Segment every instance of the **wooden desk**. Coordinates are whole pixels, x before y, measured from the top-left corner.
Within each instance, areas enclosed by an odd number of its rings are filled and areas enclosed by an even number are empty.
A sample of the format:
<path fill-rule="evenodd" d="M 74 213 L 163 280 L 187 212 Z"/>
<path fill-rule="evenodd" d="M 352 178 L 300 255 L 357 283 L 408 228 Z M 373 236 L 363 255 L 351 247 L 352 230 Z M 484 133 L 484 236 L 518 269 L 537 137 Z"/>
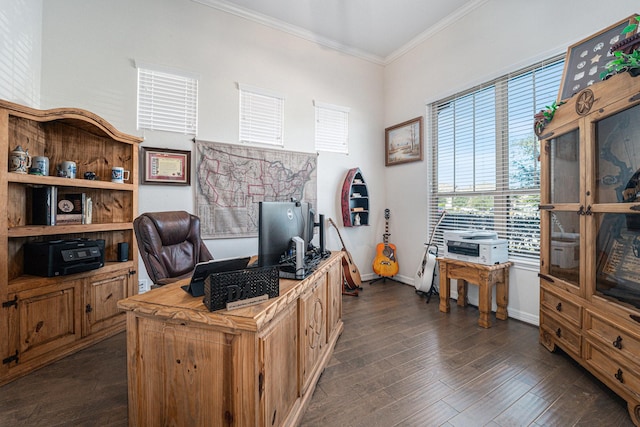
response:
<path fill-rule="evenodd" d="M 450 312 L 450 279 L 457 279 L 458 298 L 457 305 L 463 307 L 468 304 L 467 291 L 468 282 L 479 286 L 479 326 L 490 329 L 491 323 L 490 319 L 492 304 L 492 286 L 496 285 L 496 301 L 497 305 L 496 318 L 505 321 L 508 317 L 507 307 L 508 303 L 509 267 L 513 264 L 509 262 L 493 265 L 485 265 L 444 258 L 438 258 L 440 279 L 440 303 L 439 308 L 441 312 Z"/>
<path fill-rule="evenodd" d="M 129 426 L 189 425 L 194 426 L 293 426 L 299 423 L 312 396 L 318 379 L 331 357 L 335 344 L 343 329 L 342 314 L 342 250 L 322 262 L 314 273 L 302 281 L 280 280 L 280 296 L 258 304 L 230 311 L 224 310 L 209 312 L 200 298 L 193 298 L 179 287 L 186 281 L 168 285 L 118 302 L 119 308 L 126 310 L 127 328 Z"/>

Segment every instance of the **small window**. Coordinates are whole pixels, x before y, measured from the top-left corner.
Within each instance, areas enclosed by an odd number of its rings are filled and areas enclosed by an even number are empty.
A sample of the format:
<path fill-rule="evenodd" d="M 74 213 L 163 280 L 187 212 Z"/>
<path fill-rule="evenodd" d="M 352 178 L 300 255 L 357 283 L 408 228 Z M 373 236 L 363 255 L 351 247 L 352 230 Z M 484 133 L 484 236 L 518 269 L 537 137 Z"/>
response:
<path fill-rule="evenodd" d="M 284 96 L 267 90 L 253 87 L 247 85 L 239 84 L 240 100 L 240 125 L 239 134 L 241 142 L 258 143 L 283 146 Z"/>
<path fill-rule="evenodd" d="M 317 151 L 327 151 L 341 153 L 348 153 L 348 130 L 349 108 L 319 102 L 315 101 L 315 119 L 316 123 L 315 130 L 315 146 Z"/>
<path fill-rule="evenodd" d="M 138 129 L 145 129 L 166 131 L 184 134 L 197 134 L 197 116 L 198 80 L 197 76 L 186 72 L 170 70 L 156 66 L 138 63 L 138 112 L 137 125 Z"/>

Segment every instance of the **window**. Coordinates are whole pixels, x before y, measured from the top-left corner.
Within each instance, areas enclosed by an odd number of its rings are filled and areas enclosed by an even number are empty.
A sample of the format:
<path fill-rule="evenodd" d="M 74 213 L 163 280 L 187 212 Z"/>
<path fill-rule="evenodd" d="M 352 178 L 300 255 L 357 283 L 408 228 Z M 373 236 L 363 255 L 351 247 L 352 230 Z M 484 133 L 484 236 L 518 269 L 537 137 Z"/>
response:
<path fill-rule="evenodd" d="M 317 151 L 327 151 L 341 153 L 348 153 L 348 130 L 349 108 L 314 101 L 315 109 L 315 146 Z"/>
<path fill-rule="evenodd" d="M 284 96 L 267 90 L 239 84 L 240 100 L 240 129 L 239 133 L 241 142 L 259 143 L 283 146 Z"/>
<path fill-rule="evenodd" d="M 198 79 L 195 75 L 181 71 L 170 70 L 161 67 L 138 63 L 138 119 L 137 128 L 175 132 L 185 134 L 197 134 Z"/>
<path fill-rule="evenodd" d="M 450 229 L 484 229 L 497 231 L 499 237 L 509 240 L 509 257 L 533 261 L 539 259 L 540 236 L 538 211 L 540 187 L 539 144 L 533 129 L 533 115 L 556 100 L 565 59 L 557 57 L 429 105 L 430 114 L 431 166 L 429 223 L 433 228 L 443 210 L 447 212 L 433 240 L 442 246 L 442 231 Z"/>

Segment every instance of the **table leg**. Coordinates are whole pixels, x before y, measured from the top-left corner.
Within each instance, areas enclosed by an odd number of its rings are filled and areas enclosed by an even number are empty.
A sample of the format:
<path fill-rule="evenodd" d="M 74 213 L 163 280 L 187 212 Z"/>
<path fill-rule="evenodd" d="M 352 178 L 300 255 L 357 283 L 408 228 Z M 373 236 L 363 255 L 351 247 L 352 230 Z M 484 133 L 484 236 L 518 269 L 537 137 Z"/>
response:
<path fill-rule="evenodd" d="M 508 295 L 509 291 L 508 287 L 509 281 L 509 269 L 508 267 L 501 270 L 501 273 L 496 284 L 496 301 L 497 305 L 496 318 L 502 320 L 507 320 L 508 316 L 507 306 L 508 302 Z"/>
<path fill-rule="evenodd" d="M 440 312 L 445 312 L 445 313 L 450 311 L 450 301 L 449 303 L 450 295 L 450 280 L 447 276 L 447 272 L 446 263 L 440 263 L 440 269 L 439 273 L 440 277 L 440 291 L 439 289 L 440 301 L 439 308 Z"/>
<path fill-rule="evenodd" d="M 462 279 L 457 279 L 457 288 L 458 294 L 457 305 L 462 307 L 466 307 L 468 304 L 468 284 L 466 280 Z"/>
<path fill-rule="evenodd" d="M 480 272 L 480 279 L 478 284 L 479 288 L 479 318 L 478 322 L 479 326 L 486 328 L 491 328 L 491 319 L 492 293 L 492 281 L 490 275 L 485 272 Z"/>

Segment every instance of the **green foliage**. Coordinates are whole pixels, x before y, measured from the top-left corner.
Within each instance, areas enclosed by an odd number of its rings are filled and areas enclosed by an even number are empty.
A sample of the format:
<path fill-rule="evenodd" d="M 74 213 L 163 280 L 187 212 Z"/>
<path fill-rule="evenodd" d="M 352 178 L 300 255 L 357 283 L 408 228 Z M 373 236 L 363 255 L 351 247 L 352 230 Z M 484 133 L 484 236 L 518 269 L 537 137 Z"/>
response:
<path fill-rule="evenodd" d="M 627 71 L 636 69 L 640 68 L 640 51 L 634 50 L 631 54 L 627 54 L 621 51 L 614 52 L 615 59 L 611 60 L 606 66 L 606 69 L 600 74 L 600 78 L 603 80 L 607 78 L 609 75 Z"/>
<path fill-rule="evenodd" d="M 551 105 L 548 105 L 542 110 L 534 116 L 534 129 L 537 135 L 541 134 L 546 124 L 550 123 L 554 116 L 556 111 L 559 107 L 565 103 L 564 101 L 557 103 L 559 102 L 554 101 Z"/>
<path fill-rule="evenodd" d="M 462 212 L 478 214 L 482 212 L 491 212 L 494 207 L 494 203 L 493 196 L 487 195 L 475 195 L 473 196 L 458 196 L 454 197 L 451 204 L 452 208 L 448 208 L 453 212 Z"/>
<path fill-rule="evenodd" d="M 603 80 L 614 74 L 632 70 L 640 69 L 640 52 L 634 50 L 632 53 L 628 54 L 621 51 L 616 51 L 612 54 L 616 57 L 608 63 L 604 71 L 600 73 L 600 79 Z M 621 34 L 626 35 L 636 31 L 640 22 L 640 16 L 636 16 L 635 19 L 637 23 L 630 24 L 623 29 Z"/>
<path fill-rule="evenodd" d="M 545 106 L 544 110 L 540 111 L 545 119 L 549 122 L 552 120 L 555 113 L 558 108 L 566 102 L 563 101 L 559 103 L 558 104 L 555 100 L 551 105 Z"/>
<path fill-rule="evenodd" d="M 538 157 L 539 155 L 539 143 L 532 135 L 525 138 L 510 142 L 510 153 L 510 164 L 509 168 L 510 188 L 515 189 L 524 189 L 537 188 L 540 184 L 540 174 Z"/>
<path fill-rule="evenodd" d="M 622 34 L 625 35 L 633 32 L 637 29 L 638 25 L 638 23 L 634 23 L 627 26 L 622 30 Z M 636 16 L 635 19 L 638 22 L 640 22 L 640 16 Z"/>

